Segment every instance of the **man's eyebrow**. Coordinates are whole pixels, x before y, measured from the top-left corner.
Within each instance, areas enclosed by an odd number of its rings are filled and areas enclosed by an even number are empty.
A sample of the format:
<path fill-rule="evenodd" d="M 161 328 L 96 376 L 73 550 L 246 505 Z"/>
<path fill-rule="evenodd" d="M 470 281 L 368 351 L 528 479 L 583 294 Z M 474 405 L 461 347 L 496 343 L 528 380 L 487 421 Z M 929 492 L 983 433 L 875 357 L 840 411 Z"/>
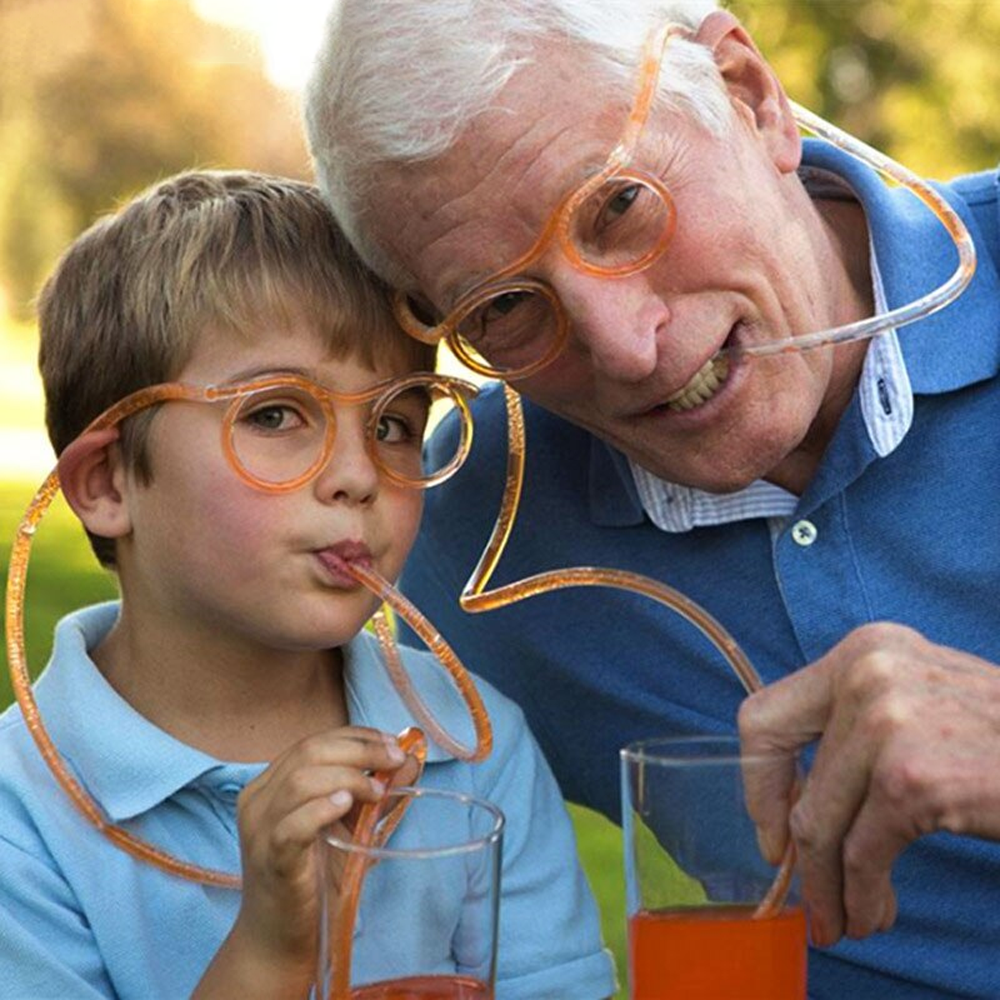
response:
<path fill-rule="evenodd" d="M 607 159 L 602 161 L 594 159 L 575 164 L 570 172 L 562 195 L 542 221 L 541 227 L 535 235 L 531 246 L 534 246 L 551 219 L 554 212 L 563 204 L 565 199 L 593 176 L 601 172 L 607 165 Z M 467 275 L 443 296 L 444 306 L 442 312 L 446 317 L 464 297 L 482 285 L 487 283 L 497 274 L 507 269 L 509 263 L 497 268 L 477 271 Z M 518 259 L 520 255 L 512 255 L 511 261 Z M 508 279 L 518 277 L 511 274 Z"/>
<path fill-rule="evenodd" d="M 464 297 L 480 285 L 486 282 L 502 268 L 485 271 L 480 271 L 467 275 L 455 286 L 449 292 L 445 298 L 446 305 L 445 314 L 451 312 Z"/>

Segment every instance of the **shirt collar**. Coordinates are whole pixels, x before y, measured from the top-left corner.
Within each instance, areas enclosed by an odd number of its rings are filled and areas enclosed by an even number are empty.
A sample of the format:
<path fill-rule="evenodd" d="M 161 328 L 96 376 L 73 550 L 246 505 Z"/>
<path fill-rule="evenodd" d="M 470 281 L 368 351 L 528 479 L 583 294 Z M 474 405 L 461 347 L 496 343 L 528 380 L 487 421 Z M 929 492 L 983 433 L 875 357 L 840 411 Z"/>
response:
<path fill-rule="evenodd" d="M 55 744 L 81 782 L 104 809 L 111 820 L 117 822 L 140 815 L 223 763 L 169 735 L 132 708 L 107 682 L 88 654 L 111 628 L 118 616 L 118 602 L 111 602 L 80 610 L 63 619 L 57 626 L 51 660 L 35 687 L 38 706 L 44 723 Z"/>
<path fill-rule="evenodd" d="M 133 818 L 159 805 L 184 787 L 203 779 L 245 783 L 260 774 L 267 763 L 227 763 L 185 744 L 146 719 L 112 688 L 89 655 L 116 622 L 119 606 L 115 601 L 75 611 L 57 625 L 51 659 L 35 686 L 35 696 L 45 728 L 75 776 L 102 807 L 113 823 Z M 343 648 L 350 721 L 392 733 L 417 724 L 393 686 L 381 660 L 377 639 L 364 631 Z M 463 701 L 433 656 L 402 649 L 410 679 L 441 724 L 459 740 L 471 744 L 476 738 Z M 451 754 L 429 741 L 427 762 L 435 763 L 451 759 Z"/>
<path fill-rule="evenodd" d="M 802 169 L 807 178 L 810 168 L 833 171 L 845 180 L 855 192 L 864 208 L 889 309 L 911 302 L 943 283 L 954 272 L 959 259 L 949 234 L 924 203 L 904 187 L 890 187 L 869 167 L 828 143 L 817 140 L 805 140 Z M 1000 369 L 1000 340 L 994 336 L 969 336 L 971 330 L 1000 328 L 1000 279 L 979 228 L 966 204 L 945 185 L 934 185 L 966 223 L 978 247 L 975 277 L 958 299 L 946 308 L 900 330 L 900 342 L 914 393 L 930 394 L 951 391 L 994 376 Z"/>

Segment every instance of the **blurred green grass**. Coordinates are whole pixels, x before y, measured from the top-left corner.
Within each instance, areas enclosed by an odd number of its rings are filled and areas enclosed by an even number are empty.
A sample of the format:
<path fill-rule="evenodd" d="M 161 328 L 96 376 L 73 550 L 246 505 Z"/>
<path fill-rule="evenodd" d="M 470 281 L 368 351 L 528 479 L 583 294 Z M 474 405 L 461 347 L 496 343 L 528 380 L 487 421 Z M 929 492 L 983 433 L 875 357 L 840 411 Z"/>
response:
<path fill-rule="evenodd" d="M 114 597 L 116 590 L 113 578 L 99 567 L 76 520 L 60 496 L 42 522 L 35 537 L 28 576 L 25 621 L 26 649 L 31 672 L 35 678 L 48 659 L 54 626 L 60 617 L 77 607 Z M 624 883 L 620 829 L 594 812 L 575 805 L 568 806 L 575 827 L 582 864 L 600 907 L 605 942 L 615 955 L 621 989 L 615 998 L 624 1000 L 626 993 Z M 37 483 L 0 482 L 0 556 L 5 588 L 10 548 L 17 526 Z M 7 669 L 0 677 L 0 708 L 6 707 L 13 699 Z"/>

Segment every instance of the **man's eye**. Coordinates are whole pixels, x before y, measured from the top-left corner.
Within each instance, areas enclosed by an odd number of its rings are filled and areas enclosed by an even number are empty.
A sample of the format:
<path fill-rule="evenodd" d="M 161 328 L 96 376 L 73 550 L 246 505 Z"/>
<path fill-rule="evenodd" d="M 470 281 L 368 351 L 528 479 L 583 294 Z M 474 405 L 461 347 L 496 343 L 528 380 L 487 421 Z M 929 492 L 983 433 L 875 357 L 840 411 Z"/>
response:
<path fill-rule="evenodd" d="M 498 317 L 505 317 L 515 310 L 518 306 L 531 297 L 531 292 L 512 291 L 501 294 L 490 300 L 484 314 L 484 319 L 488 322 L 491 317 L 491 313 L 496 313 Z"/>
<path fill-rule="evenodd" d="M 606 201 L 599 220 L 600 224 L 610 224 L 620 217 L 627 213 L 639 196 L 640 190 L 639 185 L 630 185 L 619 190 Z"/>

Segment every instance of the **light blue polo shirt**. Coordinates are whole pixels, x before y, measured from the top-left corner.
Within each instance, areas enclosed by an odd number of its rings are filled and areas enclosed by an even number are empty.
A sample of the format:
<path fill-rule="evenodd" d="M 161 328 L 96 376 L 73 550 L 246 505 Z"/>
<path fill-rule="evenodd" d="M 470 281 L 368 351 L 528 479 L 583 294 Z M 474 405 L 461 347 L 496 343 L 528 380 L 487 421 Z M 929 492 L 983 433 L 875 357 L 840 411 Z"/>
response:
<path fill-rule="evenodd" d="M 190 994 L 235 921 L 240 893 L 191 883 L 131 859 L 82 818 L 50 774 L 28 732 L 19 709 L 14 705 L 0 717 L 0 999 L 14 1000 L 96 1000 L 100 998 L 180 1000 Z M 117 605 L 111 602 L 74 613 L 58 624 L 51 661 L 35 687 L 45 725 L 71 769 L 111 819 L 182 859 L 216 869 L 239 872 L 236 800 L 241 789 L 267 765 L 223 762 L 180 742 L 142 717 L 109 686 L 88 655 L 115 621 Z M 470 766 L 431 746 L 421 786 L 469 793 L 495 802 L 506 815 L 502 863 L 497 997 L 595 1000 L 615 993 L 613 962 L 601 945 L 597 910 L 578 864 L 572 828 L 556 784 L 518 708 L 488 685 L 477 681 L 494 726 L 495 748 L 486 762 Z M 364 632 L 345 648 L 345 678 L 350 722 L 396 733 L 414 722 L 386 675 L 375 639 Z M 404 662 L 421 696 L 463 742 L 472 732 L 461 702 L 430 654 L 402 649 Z M 397 937 L 402 948 L 427 919 L 401 913 Z M 379 978 L 379 959 L 359 954 L 354 961 L 358 979 Z"/>

